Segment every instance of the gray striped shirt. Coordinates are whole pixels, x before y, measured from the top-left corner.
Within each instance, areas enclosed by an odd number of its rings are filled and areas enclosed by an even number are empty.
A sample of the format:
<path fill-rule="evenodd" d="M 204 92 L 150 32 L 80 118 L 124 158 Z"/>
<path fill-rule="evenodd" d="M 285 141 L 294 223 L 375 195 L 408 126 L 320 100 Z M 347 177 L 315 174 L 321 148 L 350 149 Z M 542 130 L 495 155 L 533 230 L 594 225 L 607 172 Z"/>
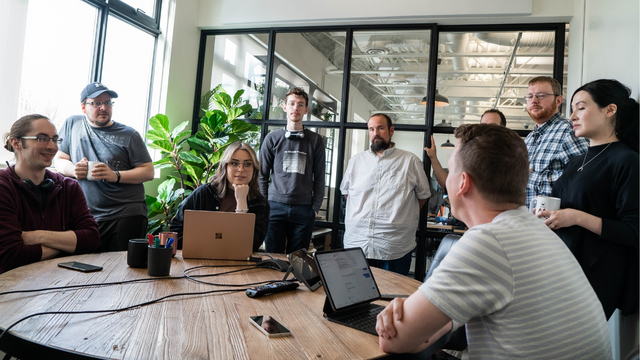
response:
<path fill-rule="evenodd" d="M 523 207 L 498 214 L 491 223 L 475 226 L 466 233 L 451 250 L 431 277 L 420 287 L 420 291 L 437 307 L 453 320 L 466 324 L 470 358 L 475 359 L 612 359 L 607 323 L 601 305 L 579 265 L 564 243 L 537 218 Z"/>

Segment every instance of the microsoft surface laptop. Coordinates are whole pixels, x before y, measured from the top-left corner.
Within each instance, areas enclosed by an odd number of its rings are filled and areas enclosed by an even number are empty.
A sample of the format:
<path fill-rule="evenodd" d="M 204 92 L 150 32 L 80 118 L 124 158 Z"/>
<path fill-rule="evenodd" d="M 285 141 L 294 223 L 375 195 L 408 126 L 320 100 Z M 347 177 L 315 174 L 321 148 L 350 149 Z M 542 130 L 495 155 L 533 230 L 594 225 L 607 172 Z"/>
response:
<path fill-rule="evenodd" d="M 213 259 L 220 260 L 246 260 L 252 255 L 255 220 L 255 214 L 249 213 L 236 213 L 213 211 L 185 210 L 184 215 L 183 238 L 183 247 L 182 254 L 183 258 Z"/>
<path fill-rule="evenodd" d="M 323 310 L 327 319 L 334 322 L 376 335 L 375 327 L 377 314 L 385 308 L 376 304 L 371 304 L 372 301 L 379 300 L 381 296 L 361 247 L 317 252 L 313 255 L 322 280 L 327 298 Z"/>

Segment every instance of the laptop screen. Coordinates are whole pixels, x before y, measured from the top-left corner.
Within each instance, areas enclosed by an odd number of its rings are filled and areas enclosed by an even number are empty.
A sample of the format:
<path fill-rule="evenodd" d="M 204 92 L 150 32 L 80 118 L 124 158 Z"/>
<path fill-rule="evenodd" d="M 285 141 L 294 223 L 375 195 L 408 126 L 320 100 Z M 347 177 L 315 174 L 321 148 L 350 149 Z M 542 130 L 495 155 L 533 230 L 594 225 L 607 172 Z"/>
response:
<path fill-rule="evenodd" d="M 363 252 L 360 248 L 347 249 L 315 253 L 316 260 L 323 277 L 325 290 L 335 309 L 338 310 L 361 303 L 367 303 L 379 298 L 380 294 Z"/>

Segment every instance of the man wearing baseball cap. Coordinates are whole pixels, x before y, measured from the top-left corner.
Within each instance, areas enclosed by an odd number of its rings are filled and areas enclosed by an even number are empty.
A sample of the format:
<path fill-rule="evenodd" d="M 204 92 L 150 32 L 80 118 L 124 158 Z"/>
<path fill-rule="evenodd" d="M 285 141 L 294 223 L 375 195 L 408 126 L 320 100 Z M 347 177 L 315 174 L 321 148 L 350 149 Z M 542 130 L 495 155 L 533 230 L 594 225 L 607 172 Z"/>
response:
<path fill-rule="evenodd" d="M 152 161 L 145 144 L 139 133 L 130 127 L 112 120 L 113 99 L 118 97 L 117 93 L 97 81 L 85 86 L 81 93 L 81 107 L 84 115 L 74 115 L 65 120 L 60 132 L 60 137 L 64 139 L 55 158 L 56 169 L 65 175 L 77 178 L 85 194 L 89 208 L 99 225 L 100 239 L 99 252 L 127 250 L 129 239 L 143 238 L 146 233 L 147 221 L 147 210 L 143 183 L 153 179 L 154 173 Z M 90 174 L 88 173 L 89 161 L 94 166 Z"/>

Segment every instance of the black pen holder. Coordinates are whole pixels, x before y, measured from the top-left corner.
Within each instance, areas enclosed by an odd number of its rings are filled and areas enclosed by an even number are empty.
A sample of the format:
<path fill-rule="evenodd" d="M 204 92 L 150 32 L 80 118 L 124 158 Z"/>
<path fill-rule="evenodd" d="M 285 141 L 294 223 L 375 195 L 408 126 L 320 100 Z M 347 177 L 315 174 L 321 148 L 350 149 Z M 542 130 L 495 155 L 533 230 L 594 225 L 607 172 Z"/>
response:
<path fill-rule="evenodd" d="M 147 268 L 147 259 L 148 261 L 147 250 L 149 245 L 148 240 L 144 239 L 130 239 L 128 244 L 127 259 L 127 263 L 129 267 L 136 268 Z"/>
<path fill-rule="evenodd" d="M 173 247 L 163 248 L 156 248 L 148 245 L 148 268 L 147 266 L 149 276 L 168 276 L 170 273 Z"/>

